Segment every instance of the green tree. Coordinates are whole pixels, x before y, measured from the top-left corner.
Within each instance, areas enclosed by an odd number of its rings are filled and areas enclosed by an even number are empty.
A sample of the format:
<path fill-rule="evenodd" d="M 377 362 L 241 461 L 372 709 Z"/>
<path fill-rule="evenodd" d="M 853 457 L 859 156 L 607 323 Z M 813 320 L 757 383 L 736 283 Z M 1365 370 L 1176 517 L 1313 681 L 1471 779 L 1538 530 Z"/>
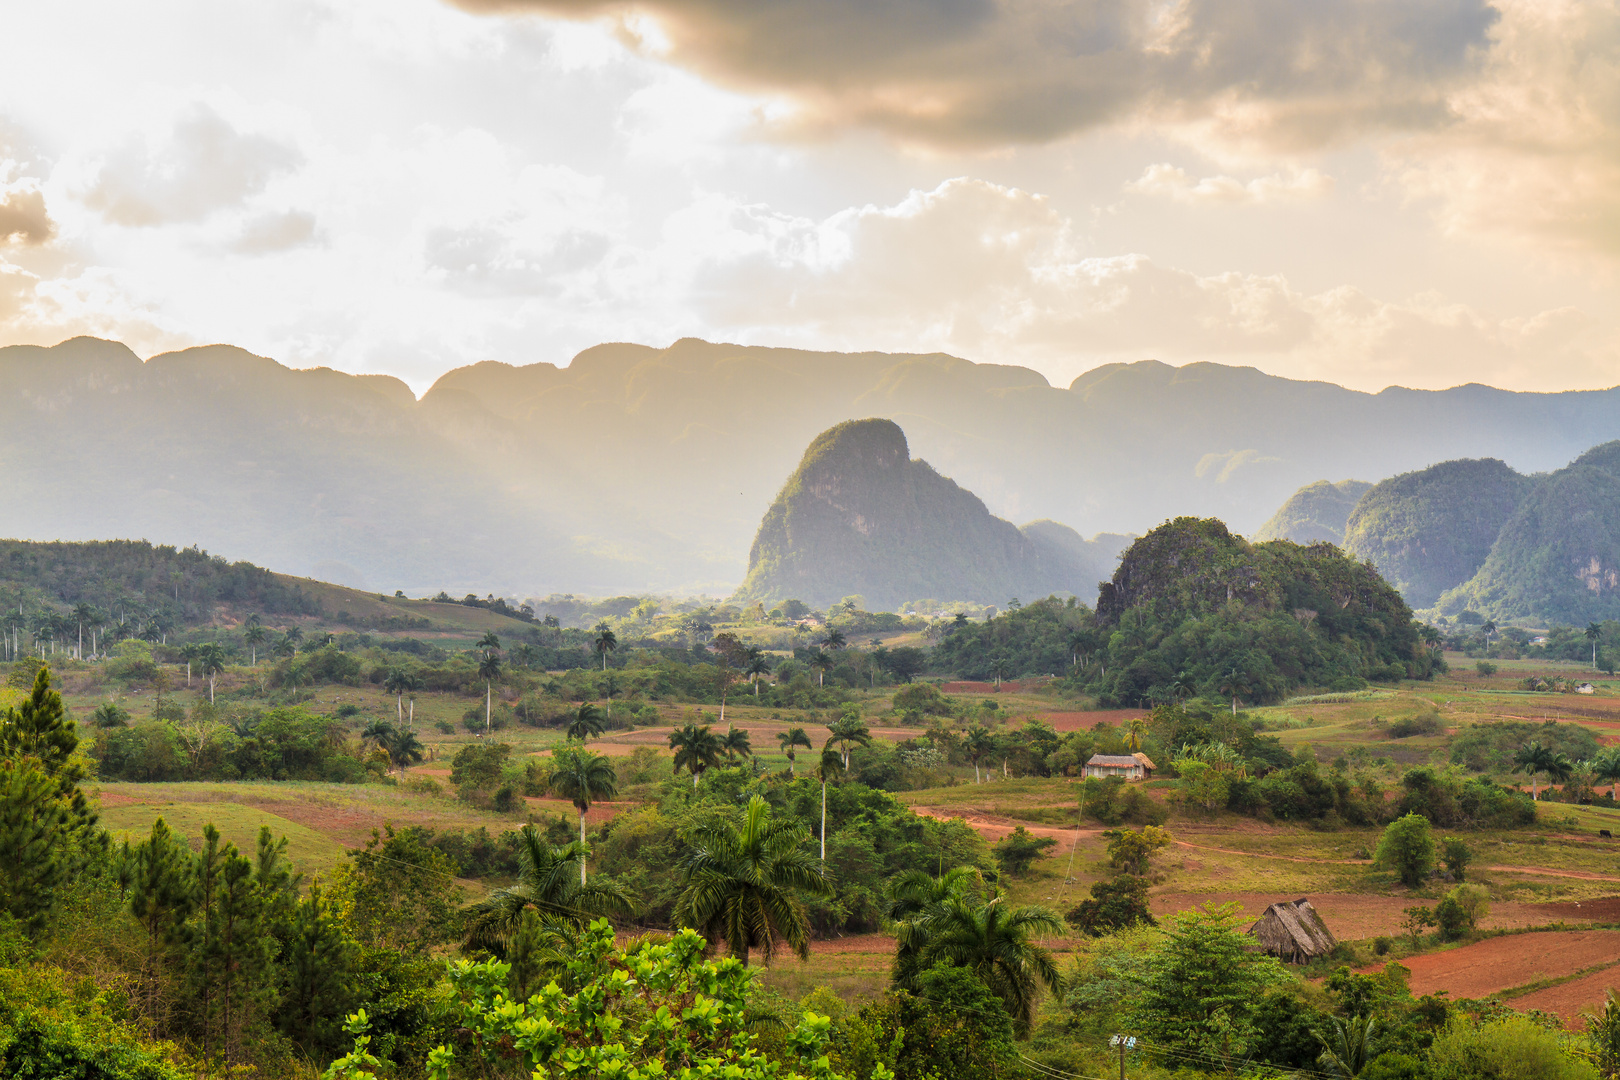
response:
<path fill-rule="evenodd" d="M 953 901 L 974 896 L 984 885 L 983 878 L 973 866 L 956 866 L 936 878 L 921 870 L 905 870 L 889 882 L 887 914 L 896 926 L 897 947 L 893 978 L 895 985 L 908 990 L 914 989 L 921 951 L 930 937 L 933 923 Z"/>
<path fill-rule="evenodd" d="M 145 1016 L 161 1028 L 166 1026 L 168 997 L 165 991 L 174 951 L 180 943 L 181 930 L 195 905 L 196 876 L 193 856 L 188 846 L 173 834 L 162 816 L 155 820 L 148 838 L 133 850 L 131 863 L 130 910 L 147 937 L 141 975 Z"/>
<path fill-rule="evenodd" d="M 502 665 L 501 657 L 494 651 L 485 651 L 481 656 L 478 667 L 478 676 L 486 680 L 486 711 L 485 734 L 489 733 L 492 717 L 492 684 L 500 678 Z"/>
<path fill-rule="evenodd" d="M 1603 749 L 1593 757 L 1591 762 L 1594 772 L 1594 779 L 1600 783 L 1609 783 L 1611 787 L 1611 800 L 1620 801 L 1620 746 L 1611 746 Z"/>
<path fill-rule="evenodd" d="M 356 944 L 345 932 L 318 881 L 294 909 L 284 955 L 287 992 L 275 1019 L 278 1028 L 309 1056 L 331 1057 L 340 1044 L 343 1016 L 356 997 Z"/>
<path fill-rule="evenodd" d="M 1110 880 L 1101 880 L 1091 886 L 1089 899 L 1084 900 L 1066 916 L 1067 921 L 1077 929 L 1093 937 L 1103 937 L 1137 925 L 1158 925 L 1148 906 L 1149 879 L 1141 876 L 1125 874 Z"/>
<path fill-rule="evenodd" d="M 595 637 L 593 643 L 595 650 L 600 654 L 602 661 L 602 671 L 607 671 L 609 654 L 616 650 L 618 643 L 616 636 L 607 622 L 603 619 L 595 628 Z"/>
<path fill-rule="evenodd" d="M 757 794 L 750 799 L 740 828 L 719 820 L 696 831 L 682 866 L 684 877 L 683 890 L 674 910 L 678 921 L 725 942 L 730 953 L 746 963 L 752 949 L 759 949 L 768 964 L 780 940 L 802 959 L 808 958 L 810 927 L 802 895 L 828 896 L 832 888 L 802 846 L 809 833 L 799 821 L 774 818 L 766 801 Z"/>
<path fill-rule="evenodd" d="M 617 774 L 608 756 L 591 753 L 582 747 L 561 747 L 553 752 L 553 768 L 549 784 L 550 790 L 572 802 L 578 812 L 579 843 L 585 845 L 585 816 L 593 802 L 600 799 L 611 799 L 617 792 Z M 580 866 L 581 886 L 586 883 L 586 864 L 581 859 Z"/>
<path fill-rule="evenodd" d="M 215 700 L 215 689 L 217 676 L 222 673 L 226 664 L 225 652 L 220 645 L 214 642 L 201 644 L 197 651 L 197 660 L 202 669 L 202 674 L 209 682 L 209 701 L 212 705 Z"/>
<path fill-rule="evenodd" d="M 1531 741 L 1520 748 L 1513 757 L 1513 772 L 1517 773 L 1523 771 L 1529 774 L 1532 784 L 1532 801 L 1539 799 L 1536 783 L 1538 774 L 1546 772 L 1550 782 L 1567 778 L 1573 769 L 1573 765 L 1567 756 L 1537 741 Z"/>
<path fill-rule="evenodd" d="M 794 772 L 796 760 L 796 747 L 811 749 L 813 745 L 807 733 L 803 727 L 792 727 L 786 731 L 778 733 L 777 739 L 781 748 L 788 758 L 790 765 L 790 775 Z"/>
<path fill-rule="evenodd" d="M 820 858 L 824 873 L 826 860 L 827 787 L 829 780 L 838 774 L 844 767 L 837 753 L 829 747 L 825 747 L 814 771 L 815 778 L 819 781 L 821 789 L 820 827 L 819 835 L 820 847 Z"/>
<path fill-rule="evenodd" d="M 975 784 L 982 783 L 979 765 L 980 760 L 994 748 L 994 738 L 986 728 L 981 725 L 974 725 L 966 733 L 962 741 L 962 747 L 975 768 Z"/>
<path fill-rule="evenodd" d="M 1252 950 L 1252 939 L 1236 928 L 1243 919 L 1241 903 L 1231 902 L 1171 916 L 1161 945 L 1148 955 L 1144 972 L 1137 977 L 1142 991 L 1131 1013 L 1136 1030 L 1150 1042 L 1226 1062 L 1242 1059 L 1256 1038 L 1255 1011 L 1267 988 L 1288 979 L 1275 959 Z"/>
<path fill-rule="evenodd" d="M 633 910 L 633 899 L 617 886 L 601 879 L 583 885 L 588 849 L 578 841 L 557 848 L 546 843 L 543 833 L 533 824 L 525 824 L 518 832 L 518 875 L 516 884 L 498 889 L 468 908 L 466 949 L 484 949 L 503 958 L 521 926 L 526 911 L 535 913 L 546 926 L 570 925 L 577 930 L 596 917 L 626 918 Z"/>
<path fill-rule="evenodd" d="M 268 630 L 260 624 L 258 614 L 252 614 L 245 620 L 244 641 L 250 646 L 250 666 L 256 667 L 257 648 L 265 642 L 269 636 Z"/>
<path fill-rule="evenodd" d="M 393 767 L 398 769 L 402 774 L 409 765 L 421 762 L 425 755 L 425 749 L 414 732 L 407 730 L 391 729 L 379 742 L 387 754 Z"/>
<path fill-rule="evenodd" d="M 1368 1015 L 1347 1018 L 1329 1017 L 1329 1035 L 1316 1034 L 1323 1048 L 1316 1062 L 1329 1076 L 1354 1079 L 1361 1076 L 1368 1064 L 1378 1056 L 1375 1039 L 1378 1025 L 1375 1017 Z"/>
<path fill-rule="evenodd" d="M 1591 643 L 1592 666 L 1595 671 L 1598 667 L 1598 644 L 1603 634 L 1602 626 L 1595 622 L 1590 622 L 1584 633 Z"/>
<path fill-rule="evenodd" d="M 824 649 L 818 648 L 812 651 L 808 659 L 809 666 L 818 672 L 818 686 L 824 686 L 825 673 L 835 667 L 835 661 L 832 655 Z"/>
<path fill-rule="evenodd" d="M 387 669 L 383 681 L 383 685 L 386 691 L 396 695 L 396 709 L 397 723 L 403 726 L 405 721 L 403 699 L 406 691 L 412 689 L 413 677 L 405 668 L 396 665 Z"/>
<path fill-rule="evenodd" d="M 738 729 L 733 726 L 728 726 L 727 733 L 721 741 L 721 748 L 729 762 L 739 757 L 747 757 L 752 756 L 751 742 L 747 729 Z"/>
<path fill-rule="evenodd" d="M 1020 824 L 1014 830 L 995 845 L 992 849 L 1002 873 L 1015 877 L 1026 874 L 1035 861 L 1046 849 L 1056 846 L 1057 841 L 1050 837 L 1036 837 Z"/>
<path fill-rule="evenodd" d="M 1220 693 L 1231 699 L 1231 713 L 1235 718 L 1237 711 L 1238 699 L 1251 692 L 1251 681 L 1248 675 L 1241 669 L 1234 666 L 1226 671 L 1221 677 L 1217 688 Z"/>
<path fill-rule="evenodd" d="M 570 721 L 565 730 L 565 736 L 570 740 L 576 740 L 582 743 L 601 735 L 605 729 L 602 713 L 592 704 L 587 702 L 580 705 L 575 715 Z"/>
<path fill-rule="evenodd" d="M 836 747 L 844 770 L 848 770 L 850 762 L 850 754 L 854 748 L 869 746 L 871 742 L 871 733 L 869 727 L 857 710 L 852 707 L 847 709 L 839 719 L 828 725 L 829 736 L 825 746 L 829 748 Z"/>
<path fill-rule="evenodd" d="M 1576 1049 L 1565 1034 L 1542 1026 L 1528 1017 L 1512 1016 L 1478 1023 L 1459 1015 L 1434 1039 L 1429 1055 L 1434 1080 L 1597 1080 L 1598 1073 L 1594 1066 L 1577 1055 Z"/>
<path fill-rule="evenodd" d="M 1168 830 L 1148 824 L 1136 832 L 1128 829 L 1104 831 L 1103 836 L 1108 839 L 1107 854 L 1110 865 L 1125 874 L 1142 875 L 1148 872 L 1151 856 L 1174 842 L 1173 837 Z"/>
<path fill-rule="evenodd" d="M 1455 837 L 1442 838 L 1439 859 L 1454 880 L 1460 882 L 1464 880 L 1467 865 L 1472 861 L 1472 853 L 1464 841 Z"/>
<path fill-rule="evenodd" d="M 1060 916 L 1038 905 L 1015 906 L 999 895 L 985 903 L 971 895 L 960 895 L 947 900 L 926 926 L 926 936 L 918 951 L 918 967 L 929 968 L 944 960 L 964 968 L 979 978 L 1002 1003 L 1013 1023 L 1015 1032 L 1024 1035 L 1030 1030 L 1043 987 L 1056 992 L 1062 979 L 1052 955 L 1038 944 L 1039 937 L 1060 934 L 1066 929 Z"/>
<path fill-rule="evenodd" d="M 1402 884 L 1410 888 L 1419 887 L 1435 866 L 1435 853 L 1430 824 L 1427 818 L 1415 813 L 1409 813 L 1387 825 L 1375 850 L 1375 861 L 1378 865 L 1395 871 Z"/>
<path fill-rule="evenodd" d="M 1604 1080 L 1620 1077 L 1620 996 L 1614 988 L 1608 988 L 1602 1011 L 1586 1016 L 1586 1034 L 1593 1051 L 1595 1064 Z"/>
<path fill-rule="evenodd" d="M 769 660 L 764 650 L 757 646 L 748 646 L 744 652 L 744 662 L 743 673 L 749 678 L 753 688 L 754 696 L 759 697 L 759 677 L 770 672 L 770 665 Z"/>
<path fill-rule="evenodd" d="M 720 738 L 714 734 L 709 726 L 690 723 L 669 735 L 669 747 L 675 751 L 673 762 L 674 771 L 678 773 L 684 768 L 690 771 L 695 789 L 702 772 L 719 764 L 722 751 Z"/>

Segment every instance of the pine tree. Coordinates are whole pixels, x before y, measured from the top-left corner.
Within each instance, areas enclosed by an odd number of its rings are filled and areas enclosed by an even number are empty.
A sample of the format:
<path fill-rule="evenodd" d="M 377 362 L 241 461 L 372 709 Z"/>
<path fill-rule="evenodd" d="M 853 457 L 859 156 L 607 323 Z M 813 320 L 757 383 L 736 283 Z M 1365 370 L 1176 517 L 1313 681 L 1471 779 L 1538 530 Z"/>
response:
<path fill-rule="evenodd" d="M 147 949 L 142 975 L 147 1019 L 160 1030 L 168 1028 L 167 1005 L 163 991 L 169 972 L 171 953 L 181 937 L 184 924 L 196 903 L 196 882 L 195 859 L 188 847 L 175 837 L 162 817 L 154 822 L 149 838 L 135 849 L 130 909 L 147 935 Z"/>
<path fill-rule="evenodd" d="M 317 881 L 294 913 L 291 938 L 285 956 L 288 981 L 286 997 L 276 1025 L 307 1053 L 314 1057 L 337 1050 L 342 1043 L 342 1019 L 352 1003 L 351 970 L 355 949 L 330 909 Z"/>

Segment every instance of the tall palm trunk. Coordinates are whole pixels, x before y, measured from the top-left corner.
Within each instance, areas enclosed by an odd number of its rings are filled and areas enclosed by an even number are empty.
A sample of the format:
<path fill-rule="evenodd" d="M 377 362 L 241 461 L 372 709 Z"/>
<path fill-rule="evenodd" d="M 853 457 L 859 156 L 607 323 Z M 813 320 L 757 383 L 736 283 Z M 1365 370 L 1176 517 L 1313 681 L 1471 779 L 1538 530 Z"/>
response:
<path fill-rule="evenodd" d="M 586 843 L 585 830 L 585 809 L 579 809 L 579 830 L 581 847 L 584 848 Z M 583 887 L 586 883 L 586 860 L 582 852 L 580 863 L 580 882 Z"/>
<path fill-rule="evenodd" d="M 490 729 L 492 706 L 492 682 L 486 679 L 486 729 L 485 734 L 487 735 Z"/>
<path fill-rule="evenodd" d="M 211 670 L 209 676 L 209 696 L 210 704 L 213 705 L 215 698 L 215 679 L 217 673 Z"/>
<path fill-rule="evenodd" d="M 826 780 L 823 776 L 822 783 L 822 793 L 820 835 L 820 859 L 825 870 L 826 815 Z"/>
<path fill-rule="evenodd" d="M 409 726 L 410 730 L 414 730 L 414 695 L 410 703 L 409 716 Z"/>
<path fill-rule="evenodd" d="M 402 692 L 396 696 L 396 707 L 397 721 L 403 724 L 404 719 L 403 704 L 403 694 Z"/>

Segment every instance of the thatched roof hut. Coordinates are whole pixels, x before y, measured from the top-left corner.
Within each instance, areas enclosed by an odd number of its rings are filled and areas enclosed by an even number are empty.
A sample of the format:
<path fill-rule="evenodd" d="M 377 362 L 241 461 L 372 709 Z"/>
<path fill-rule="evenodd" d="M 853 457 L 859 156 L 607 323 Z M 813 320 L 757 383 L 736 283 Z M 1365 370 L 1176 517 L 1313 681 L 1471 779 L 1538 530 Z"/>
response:
<path fill-rule="evenodd" d="M 1299 964 L 1328 954 L 1336 944 L 1336 940 L 1307 898 L 1275 904 L 1268 907 L 1260 919 L 1248 931 L 1257 941 L 1263 951 L 1289 963 Z"/>

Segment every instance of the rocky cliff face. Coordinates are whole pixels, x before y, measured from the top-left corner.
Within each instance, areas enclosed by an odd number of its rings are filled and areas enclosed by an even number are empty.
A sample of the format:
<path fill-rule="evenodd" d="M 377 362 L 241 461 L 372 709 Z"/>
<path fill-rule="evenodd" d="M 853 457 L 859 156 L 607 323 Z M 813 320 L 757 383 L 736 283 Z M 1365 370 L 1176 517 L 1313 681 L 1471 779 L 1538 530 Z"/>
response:
<path fill-rule="evenodd" d="M 910 599 L 964 600 L 1001 604 L 1013 597 L 1028 598 L 1066 591 L 1089 597 L 1097 582 L 1085 580 L 1089 568 L 1064 553 L 1061 545 L 1032 539 L 1011 523 L 991 515 L 980 499 L 922 461 L 911 459 L 905 434 L 892 420 L 870 419 L 842 423 L 816 437 L 764 516 L 751 550 L 748 576 L 737 597 L 772 604 L 792 597 L 822 607 L 850 595 L 861 595 L 871 610 L 889 610 Z"/>

